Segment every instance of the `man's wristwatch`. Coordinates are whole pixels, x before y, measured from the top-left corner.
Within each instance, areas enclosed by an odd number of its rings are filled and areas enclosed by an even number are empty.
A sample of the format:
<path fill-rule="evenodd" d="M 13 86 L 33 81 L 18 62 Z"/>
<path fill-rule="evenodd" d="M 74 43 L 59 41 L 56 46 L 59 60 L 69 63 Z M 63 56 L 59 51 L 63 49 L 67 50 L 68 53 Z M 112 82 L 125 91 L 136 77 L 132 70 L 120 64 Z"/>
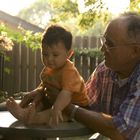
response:
<path fill-rule="evenodd" d="M 75 115 L 79 107 L 78 105 L 74 105 L 74 107 L 71 113 L 70 118 L 72 121 L 75 117 Z"/>

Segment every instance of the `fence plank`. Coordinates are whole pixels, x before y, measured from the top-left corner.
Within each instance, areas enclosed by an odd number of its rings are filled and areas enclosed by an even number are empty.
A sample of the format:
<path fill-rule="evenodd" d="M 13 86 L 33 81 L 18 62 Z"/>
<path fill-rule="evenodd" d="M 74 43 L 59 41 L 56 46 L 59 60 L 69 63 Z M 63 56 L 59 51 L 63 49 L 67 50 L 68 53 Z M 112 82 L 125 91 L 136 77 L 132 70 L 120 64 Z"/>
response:
<path fill-rule="evenodd" d="M 82 68 L 81 59 L 81 55 L 76 55 L 78 56 L 75 56 L 74 62 L 77 69 L 82 76 Z"/>
<path fill-rule="evenodd" d="M 36 86 L 36 72 L 35 68 L 36 62 L 35 54 L 30 47 L 29 49 L 28 47 L 29 51 L 29 61 L 28 59 L 29 63 L 28 80 L 28 89 L 29 91 L 34 89 Z"/>
<path fill-rule="evenodd" d="M 76 36 L 73 40 L 73 47 L 76 48 L 82 48 L 82 37 L 80 36 Z"/>
<path fill-rule="evenodd" d="M 13 56 L 12 58 L 13 54 L 13 51 L 9 52 L 7 52 L 5 57 L 6 57 L 4 61 L 4 71 L 3 75 L 4 73 L 3 86 L 3 90 L 6 91 L 11 95 L 13 92 Z"/>
<path fill-rule="evenodd" d="M 3 78 L 4 68 L 4 54 L 1 54 L 0 52 L 0 90 L 3 90 L 3 80 L 4 76 Z"/>
<path fill-rule="evenodd" d="M 92 37 L 88 37 L 90 38 L 89 41 L 89 48 L 96 48 L 97 46 L 97 37 L 93 36 L 90 36 Z"/>
<path fill-rule="evenodd" d="M 91 72 L 89 72 L 91 75 L 94 70 L 96 66 L 96 57 L 90 57 L 90 64 L 89 71 Z"/>
<path fill-rule="evenodd" d="M 84 36 L 82 40 L 82 48 L 89 48 L 89 37 L 88 36 Z"/>
<path fill-rule="evenodd" d="M 20 72 L 21 70 L 20 64 L 21 60 L 21 47 L 17 45 L 15 45 L 13 53 L 13 92 L 19 92 L 20 90 L 20 85 L 21 83 L 20 84 L 21 78 Z"/>
<path fill-rule="evenodd" d="M 23 44 L 21 47 L 21 91 L 28 91 L 28 54 L 29 56 L 28 51 L 27 46 L 26 48 Z"/>
<path fill-rule="evenodd" d="M 39 85 L 40 81 L 40 72 L 42 71 L 43 65 L 41 59 L 41 51 L 39 48 L 36 52 L 36 86 Z"/>
<path fill-rule="evenodd" d="M 89 68 L 88 61 L 88 56 L 86 55 L 82 55 L 82 66 L 85 66 L 83 67 L 82 68 L 82 75 L 85 81 L 86 81 L 89 75 L 89 71 L 88 66 Z"/>

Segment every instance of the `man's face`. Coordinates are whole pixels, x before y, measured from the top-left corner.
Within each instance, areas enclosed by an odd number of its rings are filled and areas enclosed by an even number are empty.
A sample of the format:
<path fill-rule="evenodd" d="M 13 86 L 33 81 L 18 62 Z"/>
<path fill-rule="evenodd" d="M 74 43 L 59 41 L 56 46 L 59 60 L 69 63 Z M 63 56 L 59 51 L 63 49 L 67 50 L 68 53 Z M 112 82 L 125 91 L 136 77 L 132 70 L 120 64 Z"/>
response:
<path fill-rule="evenodd" d="M 131 43 L 129 37 L 128 39 L 126 24 L 125 25 L 124 21 L 117 20 L 110 23 L 105 32 L 104 37 L 104 41 L 101 49 L 104 54 L 105 58 L 105 62 L 106 66 L 107 66 L 113 70 L 117 72 L 124 72 L 132 66 L 130 65 L 134 65 L 133 63 L 137 62 L 136 61 L 135 54 L 135 50 Z"/>

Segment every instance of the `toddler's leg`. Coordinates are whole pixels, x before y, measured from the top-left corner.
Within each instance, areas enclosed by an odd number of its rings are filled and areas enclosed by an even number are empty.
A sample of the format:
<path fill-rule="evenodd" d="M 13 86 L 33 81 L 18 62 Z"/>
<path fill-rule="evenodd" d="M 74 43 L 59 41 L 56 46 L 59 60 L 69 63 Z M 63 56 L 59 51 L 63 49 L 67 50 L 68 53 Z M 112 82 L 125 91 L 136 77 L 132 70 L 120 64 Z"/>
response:
<path fill-rule="evenodd" d="M 48 124 L 50 117 L 50 110 L 48 110 L 50 109 L 46 110 L 40 112 L 36 112 L 35 104 L 33 102 L 33 104 L 26 108 L 21 108 L 19 104 L 17 104 L 15 100 L 14 101 L 14 97 L 13 99 L 12 97 L 8 99 L 6 103 L 6 106 L 9 111 L 14 117 L 28 125 L 33 124 Z"/>
<path fill-rule="evenodd" d="M 44 125 L 48 124 L 50 117 L 50 109 L 45 110 L 40 112 L 36 112 L 35 105 L 36 104 L 32 104 L 30 107 L 30 109 L 28 119 L 28 123 L 27 121 L 28 125 L 35 124 L 46 124 Z"/>

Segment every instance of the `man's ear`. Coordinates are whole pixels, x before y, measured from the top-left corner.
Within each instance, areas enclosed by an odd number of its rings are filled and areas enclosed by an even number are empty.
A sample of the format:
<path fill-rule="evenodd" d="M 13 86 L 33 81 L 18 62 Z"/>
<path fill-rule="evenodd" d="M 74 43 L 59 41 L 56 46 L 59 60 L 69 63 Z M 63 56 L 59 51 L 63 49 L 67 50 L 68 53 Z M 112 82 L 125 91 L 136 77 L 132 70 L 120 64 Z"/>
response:
<path fill-rule="evenodd" d="M 136 57 L 140 57 L 140 46 L 134 46 L 134 50 L 133 48 L 134 52 L 133 50 L 133 56 Z"/>
<path fill-rule="evenodd" d="M 71 58 L 72 54 L 73 56 L 74 51 L 71 49 L 70 49 L 67 54 L 68 55 L 68 59 Z"/>

